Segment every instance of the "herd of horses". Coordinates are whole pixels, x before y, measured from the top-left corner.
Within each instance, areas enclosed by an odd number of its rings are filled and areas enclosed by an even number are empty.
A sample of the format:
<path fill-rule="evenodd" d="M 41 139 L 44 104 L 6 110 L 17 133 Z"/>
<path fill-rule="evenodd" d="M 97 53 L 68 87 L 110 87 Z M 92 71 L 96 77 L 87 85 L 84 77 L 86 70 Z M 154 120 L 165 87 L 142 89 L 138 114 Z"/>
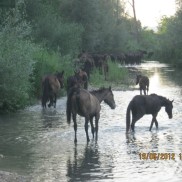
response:
<path fill-rule="evenodd" d="M 147 57 L 152 54 L 151 53 L 144 50 L 139 50 L 134 52 L 120 53 L 111 53 L 113 54 L 105 53 L 92 53 L 83 51 L 78 55 L 76 59 L 74 59 L 75 66 L 79 65 L 79 67 L 87 73 L 88 77 L 88 79 L 90 78 L 90 74 L 94 67 L 98 69 L 104 75 L 104 79 L 107 80 L 107 76 L 109 71 L 108 60 L 111 60 L 112 62 L 116 62 L 120 64 L 131 64 L 129 65 L 136 64 L 140 64 L 142 59 L 144 56 L 145 54 Z"/>
<path fill-rule="evenodd" d="M 102 101 L 109 105 L 111 109 L 115 109 L 116 106 L 113 93 L 111 87 L 107 88 L 101 88 L 97 90 L 88 91 L 88 76 L 86 72 L 80 69 L 81 70 L 76 71 L 74 75 L 67 78 L 67 100 L 66 109 L 67 121 L 69 125 L 72 118 L 74 125 L 75 137 L 74 142 L 77 143 L 77 122 L 76 120 L 77 114 L 85 118 L 85 129 L 87 141 L 90 141 L 88 133 L 88 125 L 90 122 L 91 128 L 91 132 L 93 137 L 98 138 L 98 125 L 100 117 L 101 105 L 100 105 Z M 130 133 L 130 129 L 134 133 L 135 123 L 146 114 L 152 114 L 152 119 L 151 124 L 149 129 L 151 132 L 154 122 L 157 129 L 158 127 L 158 122 L 156 118 L 161 107 L 165 107 L 165 110 L 168 115 L 170 119 L 172 118 L 173 100 L 172 101 L 162 96 L 156 94 L 152 94 L 148 95 L 149 87 L 149 80 L 147 76 L 137 75 L 136 80 L 136 84 L 139 84 L 140 94 L 133 97 L 133 98 L 128 105 L 126 113 L 126 133 Z M 57 96 L 59 89 L 64 88 L 64 71 L 51 75 L 47 75 L 43 77 L 42 82 L 42 88 L 43 92 L 42 97 L 42 107 L 46 109 L 46 103 L 49 102 L 48 107 L 56 107 L 56 102 Z M 95 119 L 95 128 L 94 126 L 93 119 Z M 130 117 L 132 113 L 132 122 Z"/>

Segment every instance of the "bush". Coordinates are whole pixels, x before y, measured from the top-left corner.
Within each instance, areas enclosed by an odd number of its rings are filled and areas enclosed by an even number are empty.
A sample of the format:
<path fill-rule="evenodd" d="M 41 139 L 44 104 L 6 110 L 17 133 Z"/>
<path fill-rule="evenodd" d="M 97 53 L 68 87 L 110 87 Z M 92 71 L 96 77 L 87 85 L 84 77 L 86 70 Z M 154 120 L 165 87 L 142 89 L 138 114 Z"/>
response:
<path fill-rule="evenodd" d="M 1 67 L 0 74 L 1 79 L 0 80 L 0 110 L 6 111 L 9 110 L 15 110 L 23 107 L 27 104 L 28 104 L 31 87 L 29 80 L 29 75 L 31 74 L 32 70 L 32 66 L 34 62 L 32 58 L 33 53 L 35 50 L 35 46 L 31 42 L 26 40 L 22 40 L 21 38 L 16 35 L 16 32 L 13 33 L 13 29 L 11 32 L 7 30 L 9 29 L 4 28 L 0 33 L 0 63 Z"/>

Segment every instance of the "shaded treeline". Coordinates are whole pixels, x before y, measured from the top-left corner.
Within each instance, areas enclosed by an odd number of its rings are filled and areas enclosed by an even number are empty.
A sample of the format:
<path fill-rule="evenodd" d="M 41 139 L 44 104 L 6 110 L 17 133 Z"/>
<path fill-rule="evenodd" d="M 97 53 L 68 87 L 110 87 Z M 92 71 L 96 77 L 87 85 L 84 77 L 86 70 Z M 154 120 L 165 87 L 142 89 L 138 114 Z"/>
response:
<path fill-rule="evenodd" d="M 182 67 L 182 36 L 181 38 L 182 30 L 182 1 L 180 0 L 175 0 L 177 10 L 175 15 L 170 17 L 163 16 L 158 26 L 158 44 L 159 44 L 157 53 L 156 54 L 158 59 L 162 60 L 166 62 L 174 64 L 175 66 Z"/>

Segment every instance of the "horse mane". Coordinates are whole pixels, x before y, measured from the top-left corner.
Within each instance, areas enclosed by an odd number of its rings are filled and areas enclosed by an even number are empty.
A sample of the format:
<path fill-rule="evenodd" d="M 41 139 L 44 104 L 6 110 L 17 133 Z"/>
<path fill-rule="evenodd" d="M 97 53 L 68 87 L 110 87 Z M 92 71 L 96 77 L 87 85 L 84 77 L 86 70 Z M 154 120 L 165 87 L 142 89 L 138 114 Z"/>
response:
<path fill-rule="evenodd" d="M 107 89 L 104 87 L 103 87 L 99 88 L 100 89 L 90 91 L 90 93 L 92 93 L 93 94 L 102 92 L 102 91 Z"/>
<path fill-rule="evenodd" d="M 163 102 L 165 106 L 168 102 L 170 100 L 165 97 L 155 94 L 149 94 L 152 96 L 157 96 L 162 102 L 162 104 Z"/>

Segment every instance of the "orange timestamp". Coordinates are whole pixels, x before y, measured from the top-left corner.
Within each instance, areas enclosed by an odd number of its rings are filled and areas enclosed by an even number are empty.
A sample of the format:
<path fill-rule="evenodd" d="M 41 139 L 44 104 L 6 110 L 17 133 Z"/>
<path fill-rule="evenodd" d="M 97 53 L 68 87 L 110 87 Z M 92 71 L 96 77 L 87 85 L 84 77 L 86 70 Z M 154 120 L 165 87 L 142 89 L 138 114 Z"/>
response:
<path fill-rule="evenodd" d="M 174 153 L 157 153 L 154 152 L 150 153 L 139 153 L 139 156 L 140 160 L 175 160 L 177 155 Z M 179 159 L 182 160 L 182 153 L 179 153 L 178 156 Z"/>

